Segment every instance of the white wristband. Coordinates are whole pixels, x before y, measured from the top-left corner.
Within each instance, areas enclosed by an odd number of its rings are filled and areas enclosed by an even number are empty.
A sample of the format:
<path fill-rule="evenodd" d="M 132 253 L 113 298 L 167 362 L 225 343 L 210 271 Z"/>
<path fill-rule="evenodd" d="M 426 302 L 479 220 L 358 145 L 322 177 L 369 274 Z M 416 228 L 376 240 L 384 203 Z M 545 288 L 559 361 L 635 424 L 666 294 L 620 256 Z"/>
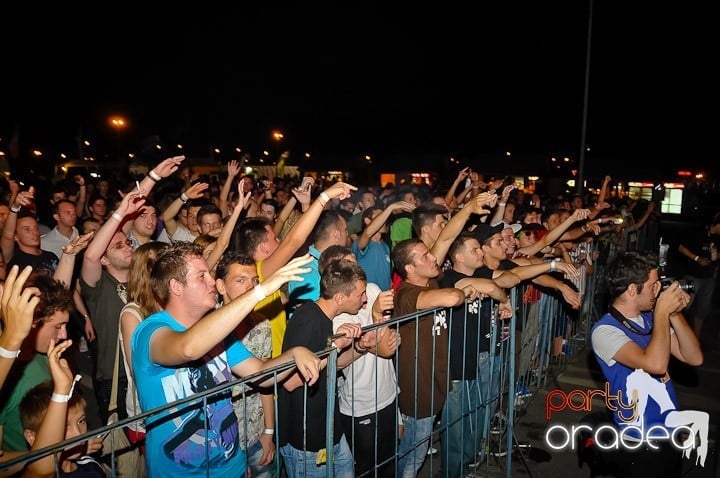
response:
<path fill-rule="evenodd" d="M 51 396 L 51 401 L 59 403 L 65 403 L 69 402 L 74 390 L 76 383 L 81 379 L 81 375 L 76 374 L 70 389 L 67 395 L 59 394 L 54 392 Z"/>
<path fill-rule="evenodd" d="M 22 206 L 20 206 L 16 208 L 15 206 L 11 206 L 10 209 L 10 211 L 14 213 L 18 213 L 21 210 Z"/>
<path fill-rule="evenodd" d="M 557 261 L 556 259 L 552 259 L 550 263 L 551 267 L 550 270 L 552 272 L 556 271 L 556 265 Z"/>
<path fill-rule="evenodd" d="M 257 300 L 260 301 L 266 298 L 266 294 L 261 284 L 259 284 L 254 287 L 253 292 Z"/>
<path fill-rule="evenodd" d="M 0 357 L 10 359 L 14 359 L 18 357 L 20 353 L 20 350 L 13 351 L 3 348 L 5 347 L 0 346 Z"/>
<path fill-rule="evenodd" d="M 163 178 L 157 174 L 154 170 L 150 170 L 148 173 L 148 176 L 153 180 L 156 182 L 160 181 Z"/>
<path fill-rule="evenodd" d="M 123 220 L 123 216 L 117 213 L 113 213 L 111 216 L 111 218 L 115 219 L 120 222 L 124 221 Z"/>
<path fill-rule="evenodd" d="M 189 199 L 189 197 L 183 192 L 180 197 L 180 198 L 183 203 L 187 203 L 187 202 Z"/>
<path fill-rule="evenodd" d="M 266 428 L 263 430 L 263 434 L 269 435 L 273 435 L 274 433 L 274 428 Z"/>
<path fill-rule="evenodd" d="M 325 191 L 321 192 L 319 196 L 327 203 L 331 200 L 329 196 Z"/>

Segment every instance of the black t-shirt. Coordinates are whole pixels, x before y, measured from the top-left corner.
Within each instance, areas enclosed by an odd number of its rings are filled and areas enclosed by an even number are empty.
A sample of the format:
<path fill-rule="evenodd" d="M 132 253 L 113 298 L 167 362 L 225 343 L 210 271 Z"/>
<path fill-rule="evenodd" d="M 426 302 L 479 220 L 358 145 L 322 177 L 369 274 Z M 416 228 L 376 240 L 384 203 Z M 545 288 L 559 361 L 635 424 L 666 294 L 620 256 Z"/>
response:
<path fill-rule="evenodd" d="M 450 380 L 474 380 L 477 376 L 477 358 L 479 352 L 488 352 L 490 348 L 491 334 L 491 311 L 492 303 L 491 299 L 475 300 L 449 309 L 448 326 L 449 330 L 450 362 Z M 459 280 L 470 277 L 451 268 L 446 271 L 440 281 L 440 287 L 454 287 Z M 472 277 L 492 279 L 493 271 L 485 267 L 483 267 L 475 271 Z M 496 346 L 496 354 L 500 349 Z"/>
<path fill-rule="evenodd" d="M 281 446 L 287 443 L 299 450 L 304 450 L 304 420 L 307 420 L 307 451 L 315 452 L 326 447 L 327 372 L 324 367 L 315 385 L 308 387 L 306 408 L 304 387 L 300 387 L 289 393 L 280 386 L 278 397 L 279 423 L 279 442 Z M 332 322 L 315 302 L 305 302 L 296 309 L 291 320 L 288 321 L 283 341 L 283 352 L 295 346 L 303 346 L 314 352 L 318 352 L 327 349 L 327 338 L 333 334 Z M 335 403 L 334 434 L 333 444 L 338 444 L 343 432 L 337 399 Z"/>
<path fill-rule="evenodd" d="M 33 272 L 41 271 L 52 277 L 60 259 L 52 252 L 41 250 L 41 254 L 37 255 L 26 253 L 16 247 L 11 259 L 7 264 L 6 268 L 9 271 L 13 265 L 18 265 L 20 270 L 29 265 L 33 267 Z"/>

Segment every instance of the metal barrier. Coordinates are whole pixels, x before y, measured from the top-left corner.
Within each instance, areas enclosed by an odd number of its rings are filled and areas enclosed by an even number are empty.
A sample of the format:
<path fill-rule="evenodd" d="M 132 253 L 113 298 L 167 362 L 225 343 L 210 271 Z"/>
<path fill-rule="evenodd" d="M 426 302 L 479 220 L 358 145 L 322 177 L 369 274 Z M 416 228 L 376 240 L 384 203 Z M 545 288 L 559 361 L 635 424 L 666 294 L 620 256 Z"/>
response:
<path fill-rule="evenodd" d="M 516 312 L 508 322 L 495 319 L 496 308 L 492 302 L 482 301 L 481 307 L 491 307 L 491 345 L 489 353 L 482 355 L 479 368 L 484 377 L 475 384 L 475 394 L 484 387 L 493 392 L 481 394 L 481 401 L 469 407 L 464 394 L 460 394 L 462 415 L 453 421 L 435 421 L 429 444 L 426 439 L 414 444 L 414 448 L 443 443 L 451 427 L 466 426 L 465 421 L 479 432 L 474 434 L 476 463 L 471 464 L 471 468 L 496 467 L 507 477 L 511 476 L 513 452 L 523 452 L 512 431 L 519 411 L 530 403 L 538 390 L 546 386 L 549 376 L 566 366 L 568 358 L 589 343 L 590 325 L 600 309 L 599 277 L 604 266 L 601 255 L 595 257 L 593 272 L 584 282 L 583 304 L 576 318 L 570 319 L 561 299 L 537 290 L 532 284 L 510 290 L 511 301 Z M 284 364 L 266 372 L 223 384 L 192 396 L 91 431 L 83 435 L 0 464 L 0 471 L 41 458 L 117 428 L 123 428 L 135 422 L 164 414 L 174 414 L 205 406 L 220 394 L 228 394 L 233 387 L 272 377 L 294 365 Z M 327 384 L 328 388 L 326 422 L 327 477 L 333 477 L 333 453 L 334 410 L 339 386 L 337 371 L 337 350 L 331 347 L 317 354 L 322 358 L 327 358 Z M 394 318 L 385 323 L 363 327 L 364 332 L 387 327 L 397 330 L 429 313 L 443 310 L 438 308 Z M 400 430 L 395 433 L 395 455 L 376 464 L 375 468 L 364 476 L 375 476 L 378 469 L 391 466 L 397 472 L 398 463 L 403 459 L 399 447 Z M 442 460 L 429 454 L 421 470 L 422 476 L 433 476 L 439 468 L 444 470 L 444 477 L 458 474 L 442 467 Z M 397 351 L 395 356 L 396 374 L 413 372 L 416 383 L 418 379 L 417 362 L 411 371 L 407 364 L 399 364 Z M 442 333 L 449 335 L 453 327 L 463 327 L 463 317 L 453 317 L 449 311 L 448 330 Z M 340 380 L 352 380 L 354 371 L 352 363 L 345 369 Z M 448 377 L 445 393 L 450 392 L 455 385 Z M 273 386 L 276 397 L 282 386 L 275 380 Z M 280 462 L 275 460 L 276 477 L 281 475 Z M 395 401 L 395 418 L 400 418 L 399 407 Z M 240 399 L 249 395 L 248 388 L 244 387 Z M 496 386 L 491 385 L 495 375 L 500 378 Z M 450 451 L 447 445 L 441 454 L 446 456 Z M 205 433 L 208 438 L 208 423 L 205 417 Z M 276 450 L 281 447 L 276 433 Z M 598 249 L 592 246 L 587 253 L 593 253 Z M 498 344 L 498 353 L 494 353 L 494 344 Z M 417 393 L 413 391 L 403 390 L 399 393 Z M 277 399 L 274 412 L 278 418 Z M 453 351 L 448 345 L 448 358 Z M 108 466 L 114 470 L 112 458 Z M 433 363 L 432 374 L 437 373 Z M 213 472 L 207 469 L 207 477 Z"/>

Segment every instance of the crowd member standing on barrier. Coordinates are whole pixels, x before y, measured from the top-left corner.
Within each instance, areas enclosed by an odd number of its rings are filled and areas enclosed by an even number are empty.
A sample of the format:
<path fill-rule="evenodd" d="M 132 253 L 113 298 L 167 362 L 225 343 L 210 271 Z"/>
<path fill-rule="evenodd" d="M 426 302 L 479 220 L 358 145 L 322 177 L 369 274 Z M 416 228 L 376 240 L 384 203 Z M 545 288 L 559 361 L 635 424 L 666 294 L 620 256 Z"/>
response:
<path fill-rule="evenodd" d="M 147 411 L 190 396 L 231 380 L 233 376 L 245 377 L 293 360 L 304 379 L 314 384 L 319 374 L 320 360 L 306 348 L 294 347 L 275 359 L 263 361 L 253 356 L 231 333 L 260 300 L 290 279 L 305 271 L 303 266 L 311 260 L 307 256 L 295 259 L 250 291 L 216 310 L 216 285 L 199 246 L 181 241 L 167 247 L 157 258 L 151 273 L 153 288 L 164 309 L 149 316 L 136 327 L 131 339 L 133 370 L 141 409 Z M 209 398 L 206 403 L 198 401 L 156 414 L 146 421 L 146 458 L 150 476 L 245 476 L 246 470 L 246 455 L 240 448 L 237 419 L 227 390 Z M 291 368 L 277 374 L 277 380 L 283 380 L 296 369 Z M 272 377 L 258 385 L 267 386 L 272 385 Z"/>
<path fill-rule="evenodd" d="M 670 355 L 687 364 L 697 366 L 702 364 L 703 356 L 697 339 L 681 313 L 690 301 L 690 296 L 675 281 L 661 293 L 657 258 L 654 254 L 643 252 L 627 252 L 619 255 L 608 267 L 607 278 L 611 300 L 609 312 L 600 318 L 592 328 L 591 338 L 593 351 L 614 396 L 636 397 L 635 410 L 628 410 L 618 406 L 613 414 L 614 421 L 627 438 L 639 442 L 646 436 L 638 436 L 638 428 L 625 428 L 632 425 L 646 431 L 655 426 L 663 428 L 670 434 L 676 426 L 689 424 L 677 413 L 678 403 L 668 371 Z M 617 478 L 646 477 L 680 477 L 681 451 L 674 446 L 671 440 L 656 439 L 662 434 L 654 432 L 652 444 L 646 441 L 633 450 L 621 449 L 611 461 L 617 464 Z M 697 448 L 698 460 L 703 449 Z M 632 412 L 639 413 L 633 421 Z M 707 448 L 707 428 L 704 435 Z M 690 439 L 695 443 L 694 434 Z"/>
<path fill-rule="evenodd" d="M 326 418 L 328 411 L 327 371 L 323 370 L 316 384 L 307 390 L 303 387 L 300 376 L 294 375 L 285 382 L 278 396 L 280 451 L 288 477 L 324 477 L 327 473 L 327 455 L 331 453 L 326 448 Z M 312 302 L 306 302 L 297 308 L 288 324 L 282 350 L 303 346 L 320 353 L 328 347 L 327 338 L 333 336 L 333 318 L 342 313 L 357 314 L 366 301 L 366 276 L 362 268 L 355 262 L 344 260 L 330 262 L 323 272 L 320 283 L 320 298 Z M 344 323 L 337 328 L 333 345 L 338 349 L 337 369 L 340 370 L 367 353 L 375 344 L 375 332 L 362 334 L 360 324 Z M 332 460 L 334 474 L 340 478 L 350 478 L 354 476 L 353 457 L 347 441 L 337 401 L 335 400 Z"/>
<path fill-rule="evenodd" d="M 399 326 L 402 343 L 399 349 L 397 364 L 400 389 L 399 406 L 403 421 L 404 431 L 399 446 L 397 477 L 413 478 L 424 462 L 430 443 L 435 417 L 443 407 L 447 391 L 447 375 L 448 337 L 446 327 L 446 309 L 419 315 L 418 320 L 410 320 Z M 464 290 L 453 288 L 440 288 L 437 279 L 440 269 L 436 258 L 421 240 L 413 238 L 400 241 L 392 251 L 393 265 L 403 281 L 396 291 L 394 299 L 395 309 L 394 316 L 401 316 L 436 307 L 454 307 L 463 304 L 465 300 L 473 300 L 478 296 L 473 286 L 467 286 Z"/>

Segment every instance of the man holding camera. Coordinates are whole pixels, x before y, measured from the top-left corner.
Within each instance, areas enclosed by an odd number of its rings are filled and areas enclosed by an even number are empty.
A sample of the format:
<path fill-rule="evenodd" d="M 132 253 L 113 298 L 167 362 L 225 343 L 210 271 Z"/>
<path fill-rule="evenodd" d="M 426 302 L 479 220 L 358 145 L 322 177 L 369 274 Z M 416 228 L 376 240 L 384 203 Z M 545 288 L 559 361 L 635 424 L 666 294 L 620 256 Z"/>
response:
<path fill-rule="evenodd" d="M 703 357 L 697 338 L 683 316 L 682 311 L 690 301 L 690 296 L 679 282 L 673 282 L 664 289 L 659 278 L 657 257 L 651 253 L 634 251 L 620 254 L 606 270 L 611 302 L 608 313 L 601 317 L 593 326 L 591 338 L 593 351 L 609 385 L 608 405 L 613 411 L 613 418 L 627 445 L 621 447 L 612 461 L 617 467 L 617 477 L 653 476 L 658 477 L 678 477 L 680 472 L 682 448 L 676 445 L 684 441 L 678 437 L 676 427 L 688 425 L 678 410 L 678 401 L 668 373 L 668 366 L 671 354 L 679 360 L 693 366 L 702 365 Z M 684 450 L 688 457 L 693 449 Z M 690 438 L 694 446 L 695 435 Z M 701 450 L 697 448 L 698 460 Z"/>

